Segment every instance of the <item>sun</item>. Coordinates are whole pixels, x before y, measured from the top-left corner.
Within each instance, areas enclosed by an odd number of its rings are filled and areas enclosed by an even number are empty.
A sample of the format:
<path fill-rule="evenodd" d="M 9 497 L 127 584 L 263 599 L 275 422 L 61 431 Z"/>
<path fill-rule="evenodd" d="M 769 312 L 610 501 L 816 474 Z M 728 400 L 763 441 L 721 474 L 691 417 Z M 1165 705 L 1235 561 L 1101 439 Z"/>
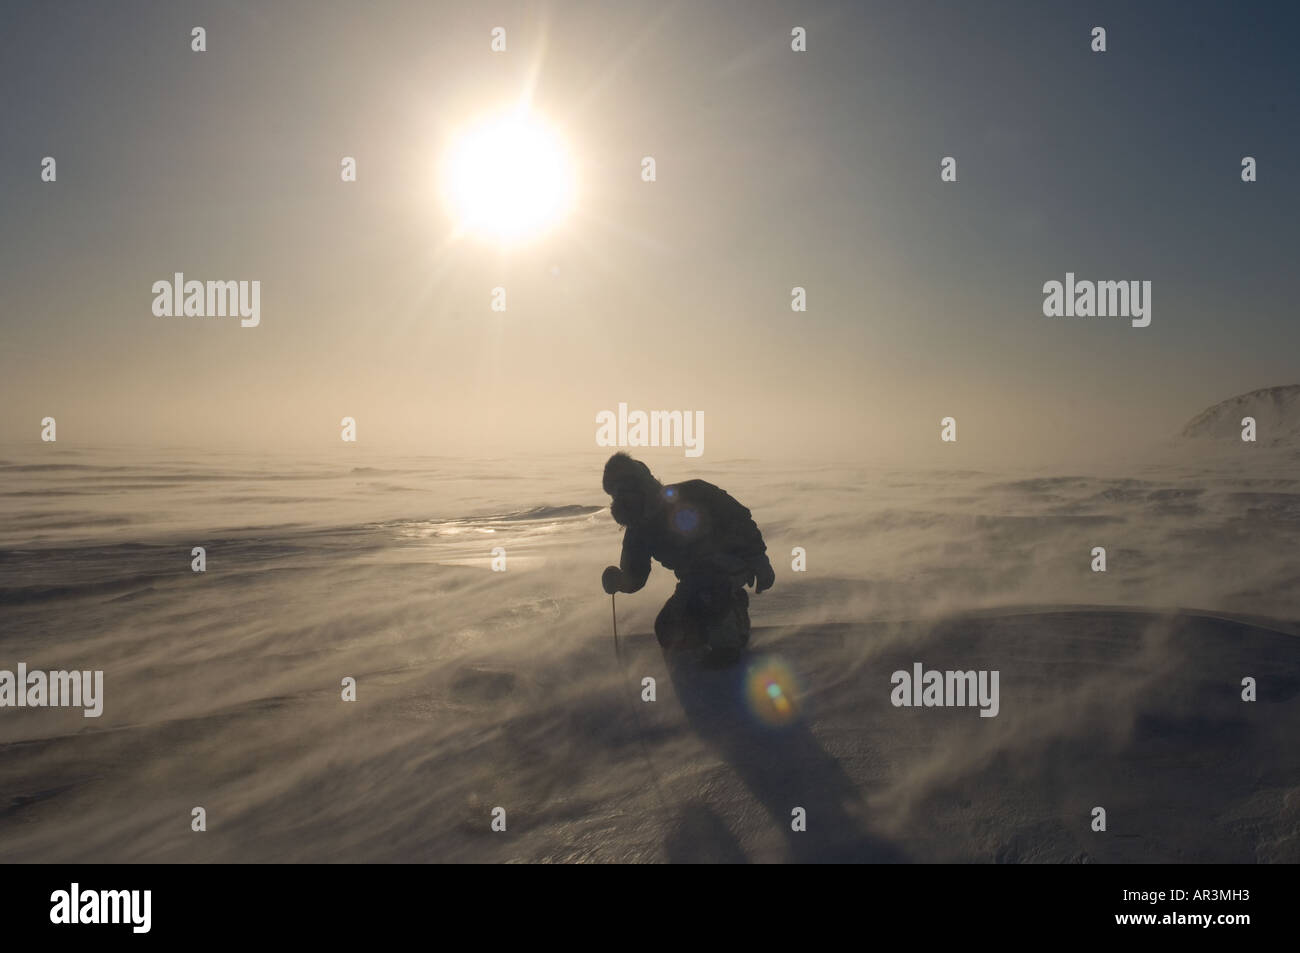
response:
<path fill-rule="evenodd" d="M 572 208 L 576 189 L 574 165 L 563 139 L 540 116 L 526 109 L 518 108 L 480 120 L 459 132 L 442 162 L 441 192 L 461 231 L 502 242 L 516 242 L 538 237 L 560 223 Z"/>

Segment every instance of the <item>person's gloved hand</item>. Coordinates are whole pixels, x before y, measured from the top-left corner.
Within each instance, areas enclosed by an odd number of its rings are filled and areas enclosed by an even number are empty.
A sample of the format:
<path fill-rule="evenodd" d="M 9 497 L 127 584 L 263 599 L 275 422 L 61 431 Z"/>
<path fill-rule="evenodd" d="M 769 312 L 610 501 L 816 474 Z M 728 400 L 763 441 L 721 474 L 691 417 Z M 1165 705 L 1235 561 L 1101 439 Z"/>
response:
<path fill-rule="evenodd" d="M 772 587 L 775 581 L 775 574 L 769 560 L 764 560 L 763 563 L 755 568 L 755 575 L 756 583 L 754 593 L 760 593 Z"/>
<path fill-rule="evenodd" d="M 601 581 L 604 591 L 609 594 L 613 594 L 621 590 L 623 578 L 622 570 L 617 566 L 607 566 L 603 572 Z"/>

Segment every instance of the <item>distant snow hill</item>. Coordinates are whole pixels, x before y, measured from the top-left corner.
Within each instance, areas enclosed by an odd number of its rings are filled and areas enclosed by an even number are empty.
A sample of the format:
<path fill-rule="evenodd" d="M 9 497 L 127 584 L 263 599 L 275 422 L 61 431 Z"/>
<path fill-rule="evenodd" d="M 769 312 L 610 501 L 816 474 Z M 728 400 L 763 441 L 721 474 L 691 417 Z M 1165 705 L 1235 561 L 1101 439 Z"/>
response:
<path fill-rule="evenodd" d="M 1300 384 L 1261 389 L 1229 398 L 1210 407 L 1193 418 L 1181 431 L 1181 437 L 1190 439 L 1241 440 L 1243 417 L 1255 418 L 1258 444 L 1273 447 L 1300 447 Z"/>

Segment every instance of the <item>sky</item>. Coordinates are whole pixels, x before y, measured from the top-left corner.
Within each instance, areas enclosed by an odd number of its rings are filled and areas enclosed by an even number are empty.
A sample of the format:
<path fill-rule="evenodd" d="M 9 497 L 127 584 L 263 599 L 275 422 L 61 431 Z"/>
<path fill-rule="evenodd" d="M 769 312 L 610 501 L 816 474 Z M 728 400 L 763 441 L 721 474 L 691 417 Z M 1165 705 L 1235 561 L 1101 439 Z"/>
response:
<path fill-rule="evenodd" d="M 618 408 L 704 412 L 706 455 L 900 460 L 941 453 L 940 418 L 956 417 L 961 451 L 1008 459 L 1077 455 L 1164 440 L 1205 407 L 1246 390 L 1300 382 L 1294 282 L 1300 199 L 1300 60 L 1293 48 L 1300 12 L 1277 3 L 588 2 L 6 3 L 0 11 L 0 283 L 0 445 L 39 451 L 42 417 L 57 418 L 59 446 L 127 445 L 337 451 L 342 416 L 356 418 L 359 444 L 383 452 L 469 454 L 592 449 L 598 412 Z M 551 231 L 511 247 L 462 232 L 440 194 L 440 165 L 459 129 L 523 99 L 560 134 L 572 156 L 577 187 L 572 213 Z M 152 284 L 179 271 L 193 279 L 261 281 L 261 321 L 154 316 Z M 1152 282 L 1152 322 L 1043 316 L 1043 282 L 1078 278 Z M 1241 182 L 1241 157 L 1257 158 L 1258 182 Z M 957 159 L 957 182 L 939 180 L 942 157 Z M 357 159 L 357 181 L 340 181 L 341 157 Z M 1090 50 L 1094 26 L 1107 29 L 1106 52 Z M 41 181 L 43 157 L 57 159 L 57 181 Z M 791 311 L 793 287 L 806 288 L 807 311 Z M 794 26 L 806 28 L 806 52 L 790 49 Z M 642 157 L 655 157 L 657 180 L 642 181 Z M 206 51 L 190 50 L 194 26 L 206 29 Z M 495 26 L 506 28 L 506 52 L 490 49 Z M 506 288 L 506 311 L 491 310 L 494 287 Z"/>

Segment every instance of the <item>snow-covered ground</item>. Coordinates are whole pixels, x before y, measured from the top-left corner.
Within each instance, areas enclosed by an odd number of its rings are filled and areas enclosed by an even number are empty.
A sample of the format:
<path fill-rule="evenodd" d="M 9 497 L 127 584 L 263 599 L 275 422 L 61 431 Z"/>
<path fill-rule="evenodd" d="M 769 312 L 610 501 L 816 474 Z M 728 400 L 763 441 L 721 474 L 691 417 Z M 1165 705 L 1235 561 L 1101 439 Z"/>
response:
<path fill-rule="evenodd" d="M 665 452 L 647 458 L 661 479 L 709 478 L 750 507 L 767 540 L 778 583 L 750 604 L 755 627 L 750 664 L 719 672 L 666 664 L 649 629 L 674 580 L 657 566 L 645 591 L 617 597 L 623 661 L 616 660 L 600 569 L 617 559 L 620 537 L 598 482 L 604 451 L 527 461 L 424 458 L 294 460 L 187 452 L 141 454 L 46 449 L 0 452 L 0 668 L 104 670 L 103 717 L 50 708 L 0 709 L 0 861 L 479 861 L 829 859 L 1017 861 L 1300 861 L 1300 642 L 1300 469 L 1289 454 L 1176 453 L 1116 472 L 1077 466 L 1060 472 L 691 461 Z M 1000 710 L 893 706 L 891 674 L 919 662 L 927 668 L 1000 672 Z M 794 706 L 781 718 L 752 693 L 776 681 Z M 206 547 L 207 572 L 191 572 L 192 547 Z M 1242 678 L 1257 679 L 1258 702 L 1241 701 Z M 1106 547 L 1107 572 L 1092 572 L 1093 547 Z M 792 548 L 807 550 L 807 572 L 791 571 Z M 191 831 L 193 807 L 206 809 L 207 832 Z M 1092 831 L 1093 808 L 1106 808 L 1107 832 Z M 343 678 L 356 678 L 356 702 L 341 700 Z M 506 571 L 492 571 L 492 548 L 505 548 Z M 491 830 L 493 808 L 505 808 L 506 831 Z M 805 809 L 807 831 L 790 830 L 795 808 Z M 655 678 L 656 700 L 641 701 L 644 678 Z"/>

